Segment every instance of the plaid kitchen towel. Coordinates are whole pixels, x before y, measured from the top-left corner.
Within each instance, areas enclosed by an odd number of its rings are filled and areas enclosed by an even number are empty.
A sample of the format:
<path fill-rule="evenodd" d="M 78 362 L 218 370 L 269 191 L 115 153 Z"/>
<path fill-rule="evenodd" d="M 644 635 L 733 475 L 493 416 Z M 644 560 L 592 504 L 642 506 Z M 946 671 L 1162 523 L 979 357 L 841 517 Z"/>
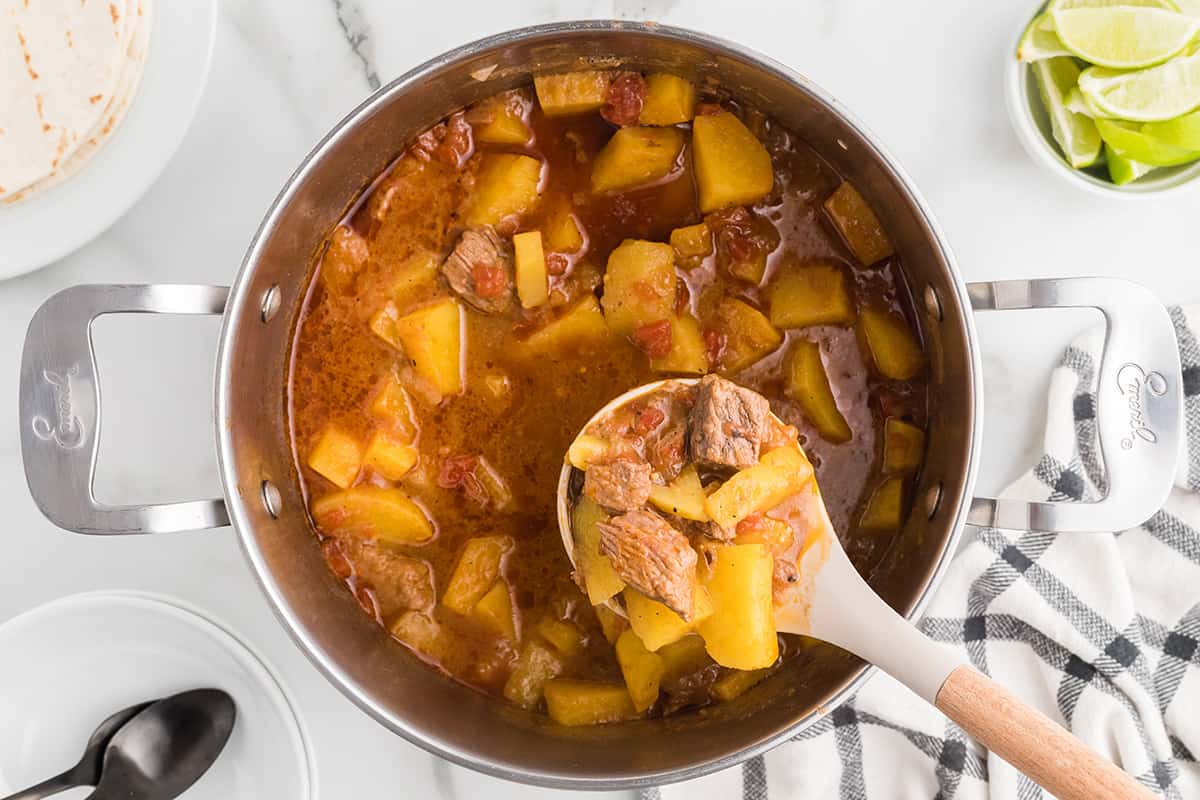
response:
<path fill-rule="evenodd" d="M 957 557 L 919 626 L 934 639 L 963 648 L 973 663 L 1167 798 L 1200 798 L 1200 552 L 1200 309 L 1172 309 L 1182 357 L 1187 436 L 1176 486 L 1165 506 L 1141 527 L 1109 534 L 1060 535 L 983 530 Z M 959 728 L 890 677 L 880 674 L 851 700 L 773 752 L 712 776 L 644 792 L 644 800 L 709 798 L 757 800 L 903 798 L 995 798 L 1028 800 L 1047 796 L 1037 785 L 970 739 Z M 1007 493 L 1013 496 L 1061 501 L 1094 499 L 1102 494 L 1105 480 L 1095 443 L 1094 394 L 1102 331 L 1081 336 L 1067 351 L 1051 380 L 1044 455 Z"/>

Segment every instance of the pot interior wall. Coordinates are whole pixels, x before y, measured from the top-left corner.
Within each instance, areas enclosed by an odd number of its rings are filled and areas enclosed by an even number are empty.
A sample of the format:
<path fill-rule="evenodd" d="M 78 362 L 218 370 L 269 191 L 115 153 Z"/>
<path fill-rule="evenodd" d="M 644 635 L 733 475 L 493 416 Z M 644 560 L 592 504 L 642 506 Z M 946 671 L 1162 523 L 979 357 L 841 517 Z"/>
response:
<path fill-rule="evenodd" d="M 969 472 L 973 426 L 972 375 L 969 328 L 954 274 L 927 220 L 886 161 L 860 131 L 784 72 L 727 46 L 659 26 L 608 23 L 553 26 L 478 42 L 421 68 L 384 89 L 321 144 L 281 196 L 255 242 L 237 282 L 222 349 L 221 448 L 228 497 L 244 545 L 281 617 L 315 661 L 350 697 L 395 730 L 454 759 L 506 777 L 560 785 L 645 784 L 692 775 L 697 765 L 726 766 L 783 738 L 800 723 L 816 719 L 859 672 L 862 663 L 845 655 L 838 669 L 817 671 L 803 658 L 733 703 L 669 720 L 569 730 L 552 727 L 539 718 L 499 704 L 434 673 L 372 623 L 326 567 L 306 518 L 291 462 L 283 397 L 290 342 L 313 258 L 324 237 L 362 190 L 401 150 L 410 137 L 455 108 L 526 81 L 531 71 L 560 71 L 598 64 L 667 69 L 703 82 L 715 82 L 781 120 L 850 177 L 867 196 L 892 233 L 903 256 L 933 371 L 928 455 L 903 546 L 895 549 L 872 577 L 873 585 L 897 608 L 907 613 L 921 598 L 957 524 Z M 262 501 L 264 480 L 281 493 L 275 518 Z M 927 286 L 940 297 L 942 319 L 927 311 L 922 298 Z M 931 519 L 925 510 L 926 494 L 941 484 L 941 501 Z M 278 313 L 263 314 L 263 299 L 272 288 L 278 292 Z"/>

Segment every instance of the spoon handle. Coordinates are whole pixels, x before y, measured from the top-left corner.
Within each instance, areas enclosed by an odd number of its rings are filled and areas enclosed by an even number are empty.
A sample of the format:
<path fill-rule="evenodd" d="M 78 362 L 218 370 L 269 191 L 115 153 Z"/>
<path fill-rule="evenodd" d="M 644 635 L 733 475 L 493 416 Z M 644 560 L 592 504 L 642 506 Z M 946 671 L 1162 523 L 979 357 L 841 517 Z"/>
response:
<path fill-rule="evenodd" d="M 1037 710 L 1023 703 L 1010 692 L 973 667 L 966 665 L 957 668 L 948 677 L 936 695 L 935 706 L 986 747 L 1062 800 L 1152 800 L 1158 797 L 1136 781 L 1127 773 L 1094 751 L 1060 725 Z"/>
<path fill-rule="evenodd" d="M 74 777 L 74 768 L 24 790 L 0 799 L 1 800 L 39 800 L 62 792 L 80 785 Z"/>

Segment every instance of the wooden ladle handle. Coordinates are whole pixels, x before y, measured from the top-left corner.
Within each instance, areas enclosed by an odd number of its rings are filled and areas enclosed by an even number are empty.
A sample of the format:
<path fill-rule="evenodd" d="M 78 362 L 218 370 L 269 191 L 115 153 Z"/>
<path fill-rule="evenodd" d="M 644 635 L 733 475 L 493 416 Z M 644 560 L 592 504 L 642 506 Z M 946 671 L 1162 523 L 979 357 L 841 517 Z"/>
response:
<path fill-rule="evenodd" d="M 986 747 L 1032 779 L 1061 800 L 1153 800 L 1158 797 L 1113 763 L 1091 749 L 1060 725 L 1037 710 L 1023 703 L 1007 690 L 973 667 L 964 664 L 953 670 L 936 695 L 935 706 Z"/>

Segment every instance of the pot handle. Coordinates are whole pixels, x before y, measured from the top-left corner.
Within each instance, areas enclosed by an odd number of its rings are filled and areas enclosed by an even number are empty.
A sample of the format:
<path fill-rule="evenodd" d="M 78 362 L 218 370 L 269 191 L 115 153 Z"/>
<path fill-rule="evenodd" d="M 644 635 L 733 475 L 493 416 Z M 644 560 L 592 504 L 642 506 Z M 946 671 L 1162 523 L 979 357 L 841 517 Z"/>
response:
<path fill-rule="evenodd" d="M 223 314 L 229 287 L 201 285 L 81 285 L 62 290 L 47 300 L 36 312 L 28 328 L 22 356 L 19 407 L 22 453 L 28 486 L 39 509 L 55 524 L 73 532 L 92 534 L 161 533 L 222 527 L 230 523 L 223 499 L 210 499 L 151 505 L 110 506 L 97 502 L 93 489 L 100 419 L 100 392 L 91 333 L 92 320 L 109 313 Z"/>
<path fill-rule="evenodd" d="M 1147 288 L 1129 281 L 1100 276 L 970 283 L 966 288 L 974 310 L 995 310 L 1088 307 L 1100 310 L 1105 317 L 1106 337 L 1100 361 L 1094 412 L 1108 486 L 1107 496 L 1096 502 L 1038 502 L 980 497 L 973 498 L 966 522 L 973 526 L 1052 532 L 1107 532 L 1124 530 L 1141 524 L 1161 508 L 1173 485 L 1183 427 L 1182 369 L 1174 327 L 1168 311 Z"/>

